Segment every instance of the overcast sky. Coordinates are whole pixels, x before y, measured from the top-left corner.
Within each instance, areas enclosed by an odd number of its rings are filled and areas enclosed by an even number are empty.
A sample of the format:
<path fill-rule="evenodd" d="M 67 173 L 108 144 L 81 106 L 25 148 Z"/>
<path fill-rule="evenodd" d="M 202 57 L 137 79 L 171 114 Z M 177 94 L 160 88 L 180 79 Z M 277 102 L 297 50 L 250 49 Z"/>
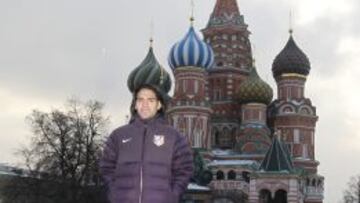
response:
<path fill-rule="evenodd" d="M 112 127 L 124 123 L 131 97 L 126 85 L 127 75 L 142 61 L 148 51 L 150 32 L 154 37 L 154 51 L 161 64 L 170 72 L 166 59 L 171 46 L 183 37 L 189 27 L 190 0 L 159 0 L 145 1 L 133 0 L 129 1 L 121 0 L 0 0 L 0 162 L 15 163 L 19 160 L 13 154 L 19 146 L 27 143 L 31 134 L 25 118 L 35 108 L 44 111 L 49 111 L 54 108 L 61 108 L 69 97 L 76 96 L 84 100 L 95 99 L 106 103 L 106 113 L 111 116 Z M 349 177 L 360 173 L 360 79 L 360 1 L 356 0 L 238 0 L 238 4 L 252 33 L 250 39 L 255 48 L 254 53 L 259 75 L 276 89 L 270 66 L 274 58 L 284 46 L 288 39 L 289 19 L 289 10 L 293 13 L 292 23 L 296 42 L 309 57 L 312 67 L 306 85 L 305 93 L 317 108 L 319 119 L 316 130 L 316 159 L 320 161 L 319 173 L 325 176 L 325 203 L 337 203 L 340 199 Z M 195 26 L 197 30 L 204 28 L 215 4 L 215 0 L 195 0 Z"/>

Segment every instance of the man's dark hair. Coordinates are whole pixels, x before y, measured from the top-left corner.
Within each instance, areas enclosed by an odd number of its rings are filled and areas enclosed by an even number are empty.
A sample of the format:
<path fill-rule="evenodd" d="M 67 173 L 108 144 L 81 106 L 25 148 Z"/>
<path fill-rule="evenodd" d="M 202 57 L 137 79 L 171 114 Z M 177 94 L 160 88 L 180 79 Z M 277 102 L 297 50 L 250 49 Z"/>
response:
<path fill-rule="evenodd" d="M 156 86 L 149 84 L 143 84 L 139 86 L 138 86 L 133 93 L 133 97 L 132 102 L 130 108 L 131 118 L 135 118 L 133 117 L 138 114 L 135 108 L 136 103 L 137 95 L 142 89 L 146 89 L 150 90 L 154 92 L 157 100 L 159 100 L 161 104 L 161 108 L 157 112 L 159 116 L 163 117 L 165 116 L 166 108 L 166 104 L 164 96 L 162 93 L 162 91 Z"/>

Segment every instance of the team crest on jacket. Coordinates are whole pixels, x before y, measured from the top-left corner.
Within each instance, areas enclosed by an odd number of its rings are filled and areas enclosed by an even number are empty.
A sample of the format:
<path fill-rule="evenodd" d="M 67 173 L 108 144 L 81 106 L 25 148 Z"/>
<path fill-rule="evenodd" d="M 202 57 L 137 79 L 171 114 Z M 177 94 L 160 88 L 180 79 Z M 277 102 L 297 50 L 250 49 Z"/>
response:
<path fill-rule="evenodd" d="M 163 135 L 154 135 L 153 139 L 153 143 L 159 147 L 163 145 L 165 142 L 165 136 Z"/>

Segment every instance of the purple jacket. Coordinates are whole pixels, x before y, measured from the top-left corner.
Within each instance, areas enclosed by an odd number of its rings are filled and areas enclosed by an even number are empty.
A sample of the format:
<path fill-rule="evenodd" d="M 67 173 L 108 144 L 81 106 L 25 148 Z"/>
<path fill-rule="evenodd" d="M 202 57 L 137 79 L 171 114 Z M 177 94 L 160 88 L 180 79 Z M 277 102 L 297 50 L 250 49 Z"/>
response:
<path fill-rule="evenodd" d="M 136 118 L 129 124 L 114 130 L 108 139 L 106 143 L 102 157 L 100 161 L 100 171 L 109 190 L 108 196 L 111 203 L 178 203 L 180 194 L 185 191 L 193 172 L 193 166 L 191 150 L 185 137 L 181 135 L 172 127 L 166 124 L 162 118 L 158 117 L 146 122 Z"/>

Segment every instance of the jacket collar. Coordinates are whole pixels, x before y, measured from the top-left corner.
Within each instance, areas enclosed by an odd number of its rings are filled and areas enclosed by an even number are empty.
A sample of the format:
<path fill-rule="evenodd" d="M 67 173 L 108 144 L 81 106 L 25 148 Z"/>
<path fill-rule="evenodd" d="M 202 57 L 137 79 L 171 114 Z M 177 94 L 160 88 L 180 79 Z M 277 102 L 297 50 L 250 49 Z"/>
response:
<path fill-rule="evenodd" d="M 129 123 L 138 126 L 151 126 L 165 124 L 167 123 L 164 117 L 159 115 L 160 114 L 155 115 L 153 118 L 147 119 L 141 119 L 137 114 L 135 115 L 134 115 L 132 119 L 131 119 Z"/>

